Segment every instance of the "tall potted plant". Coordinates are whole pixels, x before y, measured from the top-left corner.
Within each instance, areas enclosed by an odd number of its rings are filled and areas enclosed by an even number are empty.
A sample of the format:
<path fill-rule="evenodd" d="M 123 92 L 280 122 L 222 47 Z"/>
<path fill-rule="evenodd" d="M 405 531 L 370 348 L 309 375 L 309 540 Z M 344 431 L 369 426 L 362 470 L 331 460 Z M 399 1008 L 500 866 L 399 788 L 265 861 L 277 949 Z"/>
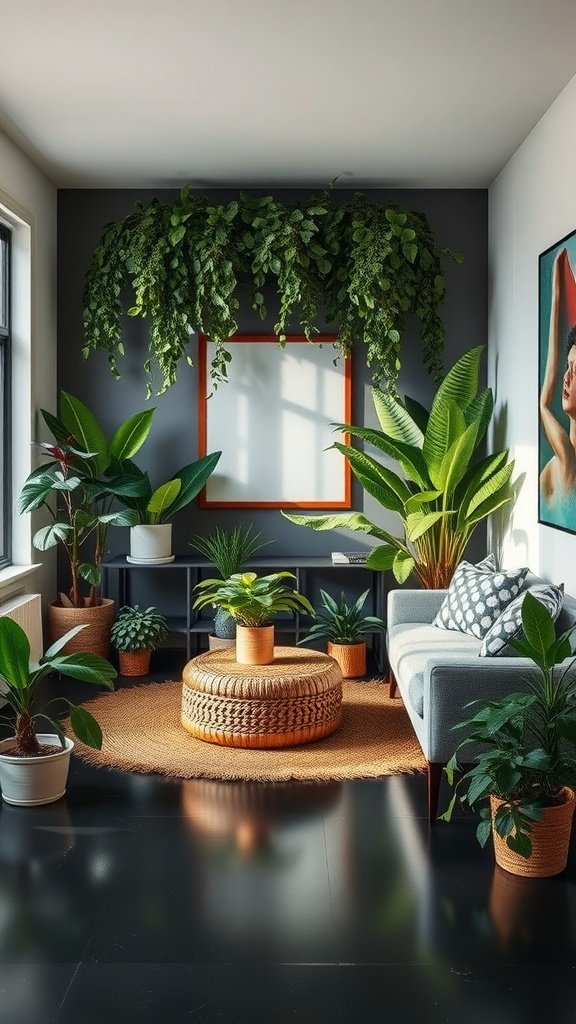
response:
<path fill-rule="evenodd" d="M 514 465 L 506 451 L 483 455 L 483 444 L 493 410 L 492 389 L 478 390 L 480 358 L 483 346 L 479 346 L 465 353 L 448 372 L 437 390 L 430 412 L 410 398 L 402 402 L 392 394 L 373 388 L 372 395 L 381 430 L 338 424 L 341 429 L 369 445 L 382 455 L 398 462 L 402 476 L 365 451 L 356 448 L 350 443 L 333 445 L 349 460 L 354 474 L 364 488 L 382 507 L 398 516 L 402 530 L 401 536 L 395 536 L 358 512 L 324 515 L 283 514 L 289 521 L 317 530 L 347 529 L 376 537 L 381 543 L 370 551 L 366 565 L 375 570 L 392 570 L 397 581 L 403 584 L 413 572 L 422 587 L 436 589 L 446 588 L 477 526 L 513 498 L 510 480 Z"/>
<path fill-rule="evenodd" d="M 576 771 L 576 669 L 570 639 L 576 624 L 557 637 L 551 613 L 537 598 L 527 591 L 521 606 L 523 638 L 508 641 L 521 655 L 532 660 L 534 671 L 527 679 L 528 691 L 511 693 L 497 701 L 474 701 L 475 714 L 455 728 L 466 729 L 467 734 L 445 769 L 454 793 L 442 820 L 450 821 L 457 798 L 464 805 L 481 811 L 476 837 L 483 847 L 492 834 L 496 861 L 501 867 L 515 874 L 543 877 L 560 873 L 566 866 L 575 801 Z M 462 774 L 459 770 L 459 758 L 465 758 L 466 747 L 474 743 L 483 745 L 471 768 Z"/>
<path fill-rule="evenodd" d="M 105 657 L 109 652 L 109 631 L 114 615 L 114 602 L 100 597 L 100 566 L 105 550 L 107 531 L 110 525 L 127 525 L 126 511 L 111 511 L 115 498 L 135 497 L 142 491 L 142 481 L 132 470 L 131 456 L 137 452 L 148 436 L 154 409 L 139 412 L 121 424 L 109 442 L 91 410 L 71 394 L 61 391 L 60 414 L 56 417 L 43 408 L 40 412 L 54 439 L 49 443 L 37 442 L 45 462 L 28 476 L 19 497 L 19 513 L 32 513 L 41 508 L 47 511 L 52 522 L 37 531 L 33 538 L 33 545 L 42 552 L 60 544 L 67 558 L 69 573 L 68 585 L 48 607 L 48 626 L 51 639 L 55 640 L 73 626 L 82 623 L 91 624 L 86 635 L 75 635 L 67 650 L 89 649 Z"/>
<path fill-rule="evenodd" d="M 260 541 L 262 531 L 253 534 L 253 524 L 247 526 L 237 525 L 229 531 L 216 526 L 211 533 L 204 537 L 198 535 L 193 537 L 190 545 L 206 556 L 219 572 L 222 582 L 241 570 L 254 553 L 273 541 Z M 236 635 L 236 623 L 233 617 L 221 607 L 216 607 L 214 621 L 214 632 L 209 634 L 209 649 L 234 647 Z"/>
<path fill-rule="evenodd" d="M 237 628 L 236 645 L 236 661 L 241 664 L 270 664 L 274 659 L 274 625 L 272 621 L 280 612 L 298 613 L 304 611 L 313 615 L 313 608 L 305 596 L 285 585 L 284 581 L 295 577 L 293 573 L 285 571 L 260 577 L 254 572 L 236 573 L 226 580 L 208 579 L 199 582 L 194 588 L 200 592 L 194 603 L 194 607 L 200 609 L 208 605 L 222 608 L 235 618 Z"/>
<path fill-rule="evenodd" d="M 48 712 L 54 698 L 45 706 L 41 700 L 41 682 L 49 675 L 69 677 L 112 689 L 116 671 L 110 663 L 97 655 L 86 653 L 63 654 L 67 640 L 87 627 L 77 626 L 50 647 L 38 663 L 30 661 L 30 645 L 26 634 L 21 626 L 7 617 L 0 617 L 0 674 L 2 681 L 0 692 L 0 705 L 6 705 L 11 713 L 0 715 L 0 720 L 14 727 L 15 735 L 0 741 L 0 783 L 3 799 L 8 803 L 20 805 L 35 805 L 53 802 L 64 795 L 70 757 L 74 744 L 66 735 L 62 722 Z M 102 744 L 102 730 L 89 711 L 62 698 L 69 710 L 70 728 L 82 743 L 99 749 Z M 47 722 L 53 732 L 37 733 L 35 725 L 42 719 Z"/>

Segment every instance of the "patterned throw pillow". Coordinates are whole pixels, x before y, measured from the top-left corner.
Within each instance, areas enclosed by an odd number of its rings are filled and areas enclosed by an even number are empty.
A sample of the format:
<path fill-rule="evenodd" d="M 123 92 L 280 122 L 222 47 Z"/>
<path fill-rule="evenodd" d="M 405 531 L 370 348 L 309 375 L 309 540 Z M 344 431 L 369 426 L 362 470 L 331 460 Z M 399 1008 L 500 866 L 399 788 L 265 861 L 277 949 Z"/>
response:
<path fill-rule="evenodd" d="M 433 624 L 441 628 L 461 631 L 482 639 L 499 617 L 506 607 L 521 591 L 528 572 L 528 567 L 494 571 L 480 564 L 476 566 L 463 560 L 456 569 L 442 606 L 435 619 Z"/>
<path fill-rule="evenodd" d="M 555 622 L 562 607 L 564 595 L 564 584 L 557 586 L 552 584 L 540 583 L 531 586 L 511 601 L 484 637 L 479 653 L 480 656 L 514 656 L 518 653 L 512 648 L 507 647 L 509 640 L 520 636 L 522 632 L 521 609 L 525 594 L 529 592 L 546 607 Z"/>

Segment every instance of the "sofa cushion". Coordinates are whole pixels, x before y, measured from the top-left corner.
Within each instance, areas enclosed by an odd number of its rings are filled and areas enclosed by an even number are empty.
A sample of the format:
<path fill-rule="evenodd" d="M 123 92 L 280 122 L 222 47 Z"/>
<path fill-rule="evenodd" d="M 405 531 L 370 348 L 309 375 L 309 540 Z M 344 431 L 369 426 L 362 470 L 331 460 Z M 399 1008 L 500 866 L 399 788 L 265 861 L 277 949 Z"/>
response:
<path fill-rule="evenodd" d="M 478 655 L 480 641 L 472 636 L 461 632 L 441 630 L 429 623 L 407 623 L 397 625 L 388 631 L 388 648 L 391 668 L 404 698 L 407 699 L 419 717 L 423 718 L 423 702 L 424 680 L 427 671 L 435 664 L 460 664 L 464 658 L 469 662 Z"/>
<path fill-rule="evenodd" d="M 446 596 L 433 624 L 440 628 L 460 631 L 482 639 L 499 617 L 507 606 L 521 591 L 528 572 L 528 567 L 494 571 L 485 567 L 481 563 L 477 566 L 463 560 L 456 569 Z"/>
<path fill-rule="evenodd" d="M 492 656 L 509 656 L 517 653 L 514 649 L 508 646 L 509 640 L 520 636 L 522 632 L 522 620 L 521 613 L 522 605 L 525 595 L 529 592 L 547 608 L 555 622 L 558 617 L 564 600 L 564 584 L 557 586 L 551 583 L 539 582 L 524 590 L 510 602 L 483 638 L 479 653 L 481 657 Z"/>

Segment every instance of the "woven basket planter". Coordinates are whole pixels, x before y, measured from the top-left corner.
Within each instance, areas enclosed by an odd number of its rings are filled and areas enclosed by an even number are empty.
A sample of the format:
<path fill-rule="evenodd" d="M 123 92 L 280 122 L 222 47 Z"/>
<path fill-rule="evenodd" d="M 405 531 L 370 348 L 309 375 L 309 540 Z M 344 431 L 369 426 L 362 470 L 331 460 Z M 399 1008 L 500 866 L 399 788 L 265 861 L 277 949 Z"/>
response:
<path fill-rule="evenodd" d="M 115 615 L 115 602 L 111 599 L 103 598 L 100 605 L 94 607 L 74 608 L 65 607 L 56 602 L 48 604 L 47 615 L 49 641 L 51 645 L 71 628 L 83 624 L 87 627 L 81 631 L 64 646 L 62 653 L 66 654 L 84 652 L 96 654 L 108 659 L 110 652 L 110 632 Z"/>
<path fill-rule="evenodd" d="M 492 832 L 496 863 L 510 873 L 526 877 L 550 877 L 558 874 L 565 870 L 568 858 L 572 821 L 575 805 L 575 792 L 565 787 L 562 791 L 565 798 L 564 802 L 558 805 L 545 808 L 541 819 L 533 823 L 531 831 L 532 855 L 528 858 L 521 857 L 508 847 L 505 839 L 498 835 L 493 827 Z M 490 799 L 492 818 L 503 801 L 491 794 Z"/>
<path fill-rule="evenodd" d="M 263 666 L 242 666 L 235 661 L 235 651 L 227 650 L 202 654 L 189 661 L 183 671 L 181 722 L 185 729 L 197 738 L 227 746 L 250 748 L 263 748 L 291 746 L 319 739 L 335 731 L 341 721 L 342 677 L 338 665 L 324 654 L 277 647 L 274 664 Z"/>
<path fill-rule="evenodd" d="M 354 678 L 366 675 L 366 659 L 367 645 L 365 641 L 354 644 L 338 644 L 328 641 L 327 644 L 327 654 L 336 660 L 340 667 L 343 678 Z"/>
<path fill-rule="evenodd" d="M 140 650 L 131 652 L 123 651 L 118 652 L 119 666 L 119 673 L 123 676 L 142 676 L 148 674 L 150 666 L 151 654 L 151 650 Z"/>

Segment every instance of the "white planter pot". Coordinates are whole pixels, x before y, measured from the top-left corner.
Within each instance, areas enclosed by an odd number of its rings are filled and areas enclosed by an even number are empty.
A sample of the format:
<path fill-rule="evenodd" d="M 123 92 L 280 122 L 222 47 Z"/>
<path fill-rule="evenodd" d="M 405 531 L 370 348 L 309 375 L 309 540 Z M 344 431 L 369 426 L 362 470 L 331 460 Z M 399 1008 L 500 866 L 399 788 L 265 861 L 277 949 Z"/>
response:
<path fill-rule="evenodd" d="M 130 550 L 129 561 L 142 564 L 159 564 L 169 562 L 175 558 L 172 552 L 172 523 L 152 525 L 138 525 L 130 527 Z"/>
<path fill-rule="evenodd" d="M 11 737 L 0 742 L 0 785 L 2 792 L 2 798 L 6 803 L 18 806 L 31 806 L 52 803 L 65 795 L 71 753 L 74 747 L 73 740 L 65 738 L 65 749 L 55 753 L 33 757 L 18 757 L 10 755 L 10 750 L 14 748 L 15 738 Z M 57 746 L 60 742 L 56 734 L 37 734 L 39 742 Z"/>

